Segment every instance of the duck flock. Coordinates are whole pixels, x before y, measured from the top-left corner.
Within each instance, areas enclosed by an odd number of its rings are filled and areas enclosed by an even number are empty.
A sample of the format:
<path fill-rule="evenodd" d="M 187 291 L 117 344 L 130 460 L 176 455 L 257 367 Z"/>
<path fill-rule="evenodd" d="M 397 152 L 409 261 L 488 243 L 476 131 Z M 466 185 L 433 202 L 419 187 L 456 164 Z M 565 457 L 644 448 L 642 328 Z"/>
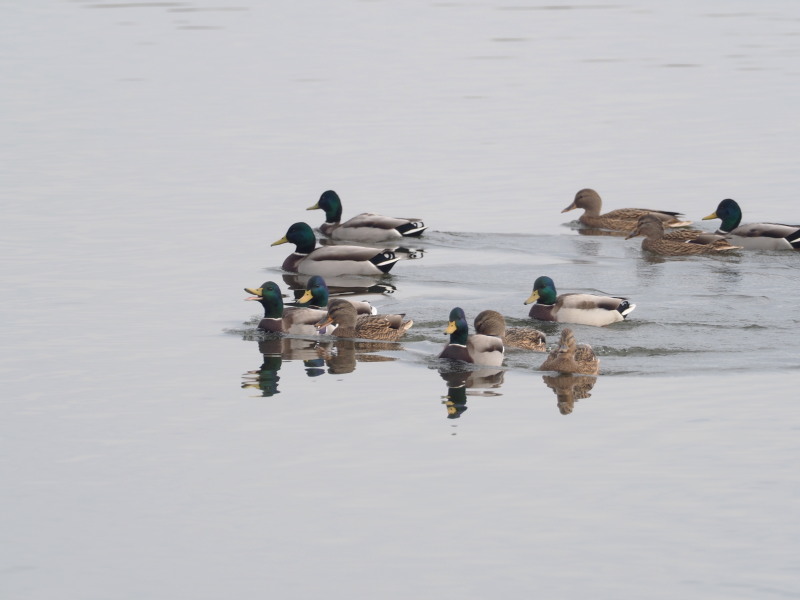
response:
<path fill-rule="evenodd" d="M 296 302 L 301 306 L 284 306 L 282 291 L 276 283 L 268 281 L 258 288 L 244 288 L 251 296 L 246 299 L 259 302 L 265 310 L 257 328 L 266 332 L 305 335 L 325 334 L 343 338 L 397 341 L 412 327 L 413 321 L 402 314 L 378 314 L 370 302 L 332 297 L 324 278 L 345 275 L 381 275 L 389 272 L 401 258 L 390 248 L 369 247 L 421 236 L 427 228 L 422 219 L 390 217 L 372 213 L 362 213 L 342 222 L 342 201 L 336 192 L 328 189 L 309 210 L 324 210 L 326 220 L 317 230 L 331 240 L 357 243 L 361 245 L 318 245 L 314 230 L 305 222 L 295 222 L 273 246 L 288 243 L 295 244 L 295 250 L 282 263 L 284 271 L 310 276 L 304 294 Z M 716 210 L 702 220 L 721 219 L 717 232 L 698 231 L 678 212 L 633 208 L 623 208 L 601 214 L 602 200 L 597 191 L 586 188 L 578 191 L 573 202 L 561 212 L 584 209 L 578 220 L 581 227 L 632 238 L 643 235 L 642 250 L 664 256 L 710 255 L 748 250 L 800 250 L 800 226 L 771 223 L 742 224 L 742 210 L 732 198 L 721 201 Z M 506 346 L 541 352 L 547 352 L 546 335 L 534 328 L 507 328 L 503 315 L 493 310 L 483 310 L 474 320 L 474 333 L 470 335 L 466 315 L 459 306 L 450 311 L 445 332 L 450 338 L 438 357 L 485 366 L 500 367 Z M 625 298 L 583 293 L 558 294 L 553 279 L 541 275 L 534 282 L 532 294 L 523 303 L 532 304 L 529 315 L 534 320 L 598 326 L 605 326 L 625 320 L 637 306 Z M 589 345 L 577 343 L 573 331 L 567 327 L 562 330 L 560 339 L 541 366 L 541 370 L 596 375 L 599 371 L 599 360 Z"/>

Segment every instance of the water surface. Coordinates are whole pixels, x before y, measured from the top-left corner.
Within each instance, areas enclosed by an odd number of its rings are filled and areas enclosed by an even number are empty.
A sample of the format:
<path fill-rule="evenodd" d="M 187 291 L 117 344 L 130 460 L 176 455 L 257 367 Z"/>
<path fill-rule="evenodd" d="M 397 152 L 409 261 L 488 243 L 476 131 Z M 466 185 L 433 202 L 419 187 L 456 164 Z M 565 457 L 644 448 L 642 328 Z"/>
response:
<path fill-rule="evenodd" d="M 642 254 L 638 240 L 581 235 L 561 212 L 581 187 L 595 187 L 609 209 L 635 205 L 678 210 L 697 222 L 727 196 L 739 200 L 747 220 L 800 221 L 795 202 L 800 13 L 792 1 L 551 5 L 519 2 L 385 4 L 372 2 L 328 3 L 48 2 L 0 7 L 0 162 L 3 182 L 2 405 L 0 591 L 12 598 L 281 597 L 487 598 L 500 597 L 797 598 L 798 414 L 793 405 L 800 361 L 796 352 L 798 255 L 774 252 L 664 260 Z M 366 210 L 424 218 L 431 229 L 387 278 L 364 282 L 361 292 L 383 310 L 408 313 L 416 324 L 401 346 L 367 347 L 330 340 L 266 340 L 253 331 L 259 313 L 241 289 L 275 279 L 290 297 L 297 282 L 279 271 L 287 246 L 269 247 L 296 220 L 320 224 L 322 213 L 304 211 L 328 188 L 340 192 L 346 215 Z M 576 327 L 576 335 L 599 352 L 602 372 L 595 380 L 560 379 L 537 370 L 544 356 L 510 350 L 500 372 L 471 372 L 437 361 L 447 314 L 457 304 L 472 318 L 485 307 L 500 310 L 514 326 L 531 325 L 523 301 L 540 274 L 553 276 L 561 292 L 592 291 L 627 296 L 638 305 L 628 321 L 606 328 Z M 561 326 L 540 325 L 554 344 Z"/>

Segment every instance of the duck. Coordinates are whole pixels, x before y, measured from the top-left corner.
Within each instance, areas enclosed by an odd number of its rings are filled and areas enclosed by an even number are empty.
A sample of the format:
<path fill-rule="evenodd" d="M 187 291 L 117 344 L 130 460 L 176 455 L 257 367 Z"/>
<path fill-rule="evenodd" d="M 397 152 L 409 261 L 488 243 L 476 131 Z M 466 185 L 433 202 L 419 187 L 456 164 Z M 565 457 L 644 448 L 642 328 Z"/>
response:
<path fill-rule="evenodd" d="M 644 214 L 653 213 L 664 222 L 665 226 L 671 228 L 689 226 L 691 221 L 682 220 L 683 215 L 677 212 L 632 208 L 617 209 L 601 215 L 602 200 L 599 193 L 592 189 L 586 188 L 578 191 L 572 203 L 560 212 L 564 213 L 579 208 L 584 209 L 584 213 L 577 220 L 588 227 L 618 231 L 627 232 L 636 226 L 637 219 Z"/>
<path fill-rule="evenodd" d="M 542 352 L 546 351 L 546 337 L 544 333 L 532 328 L 507 328 L 504 316 L 499 312 L 492 310 L 484 310 L 477 315 L 474 321 L 474 326 L 476 333 L 500 338 L 506 346 Z"/>
<path fill-rule="evenodd" d="M 469 335 L 469 327 L 464 311 L 459 307 L 455 307 L 450 312 L 447 327 L 444 332 L 450 336 L 449 341 L 440 353 L 438 358 L 446 358 L 486 366 L 501 366 L 504 358 L 504 347 L 502 339 L 492 335 L 479 334 Z"/>
<path fill-rule="evenodd" d="M 323 277 L 315 275 L 309 278 L 305 288 L 305 292 L 297 301 L 298 304 L 307 305 L 313 308 L 327 309 L 330 297 L 329 289 Z M 344 299 L 353 304 L 356 309 L 357 314 L 377 314 L 377 309 L 370 302 L 346 298 Z"/>
<path fill-rule="evenodd" d="M 774 223 L 758 223 L 741 225 L 742 213 L 740 206 L 735 200 L 729 198 L 721 201 L 715 211 L 701 220 L 721 219 L 721 224 L 716 233 L 723 235 L 731 243 L 747 249 L 776 250 L 800 250 L 800 226 Z"/>
<path fill-rule="evenodd" d="M 529 312 L 530 317 L 544 321 L 553 321 L 598 326 L 605 326 L 623 320 L 637 307 L 625 298 L 578 293 L 571 293 L 558 295 L 553 280 L 547 276 L 540 276 L 535 280 L 532 294 L 523 304 L 534 303 Z"/>
<path fill-rule="evenodd" d="M 320 209 L 325 211 L 326 221 L 318 228 L 323 234 L 334 240 L 347 240 L 365 243 L 380 242 L 390 240 L 397 240 L 407 237 L 419 237 L 427 227 L 421 219 L 389 217 L 373 213 L 362 213 L 341 223 L 342 205 L 339 195 L 334 190 L 326 190 L 321 196 L 317 203 L 305 210 L 313 210 Z"/>
<path fill-rule="evenodd" d="M 625 238 L 630 239 L 641 235 L 645 237 L 641 245 L 642 249 L 656 254 L 668 256 L 678 256 L 708 254 L 717 254 L 741 249 L 741 247 L 732 245 L 722 235 L 700 232 L 696 232 L 691 238 L 683 234 L 674 238 L 669 237 L 669 233 L 665 233 L 662 221 L 653 215 L 645 215 L 640 217 L 636 227 Z"/>
<path fill-rule="evenodd" d="M 343 299 L 334 299 L 329 304 L 328 309 L 324 317 L 318 321 L 317 327 L 324 328 L 331 324 L 337 326 L 333 331 L 334 336 L 345 338 L 357 338 L 390 341 L 395 341 L 402 337 L 413 324 L 413 320 L 404 320 L 405 314 L 358 315 L 352 303 Z"/>
<path fill-rule="evenodd" d="M 586 344 L 577 344 L 573 331 L 569 327 L 562 329 L 559 345 L 552 350 L 539 370 L 592 375 L 599 373 L 599 361 L 590 345 Z"/>
<path fill-rule="evenodd" d="M 287 333 L 305 335 L 314 335 L 327 332 L 325 331 L 320 332 L 315 325 L 324 317 L 327 311 L 313 308 L 299 307 L 284 307 L 283 298 L 280 288 L 275 282 L 267 281 L 258 288 L 244 288 L 247 293 L 252 295 L 244 300 L 260 302 L 264 309 L 264 316 L 259 323 L 257 328 L 266 332 Z"/>
<path fill-rule="evenodd" d="M 285 236 L 270 245 L 274 246 L 292 242 L 296 247 L 295 251 L 284 260 L 282 268 L 287 271 L 310 275 L 334 276 L 339 275 L 380 275 L 389 272 L 400 258 L 389 248 L 376 252 L 374 248 L 340 245 L 316 247 L 316 237 L 311 227 L 306 222 L 296 222 L 289 227 Z"/>

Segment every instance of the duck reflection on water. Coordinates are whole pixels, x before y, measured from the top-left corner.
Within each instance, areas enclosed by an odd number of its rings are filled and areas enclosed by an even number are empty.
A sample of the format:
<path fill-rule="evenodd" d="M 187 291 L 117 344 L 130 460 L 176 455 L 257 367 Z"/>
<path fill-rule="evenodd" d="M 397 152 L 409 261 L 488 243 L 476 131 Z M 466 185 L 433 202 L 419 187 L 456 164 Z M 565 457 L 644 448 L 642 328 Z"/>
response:
<path fill-rule="evenodd" d="M 441 377 L 445 380 L 447 387 L 447 394 L 442 397 L 442 404 L 446 407 L 448 419 L 458 419 L 467 409 L 467 396 L 476 396 L 489 397 L 502 395 L 494 390 L 501 387 L 504 380 L 505 371 L 501 369 L 492 369 L 482 368 L 474 370 L 453 370 L 441 367 L 439 371 Z"/>
<path fill-rule="evenodd" d="M 258 369 L 247 371 L 242 377 L 241 388 L 246 389 L 258 389 L 265 398 L 280 393 L 278 386 L 280 379 L 279 372 L 284 363 L 302 362 L 307 377 L 316 377 L 327 374 L 335 375 L 351 373 L 356 370 L 356 362 L 368 362 L 391 361 L 396 359 L 376 352 L 398 349 L 396 344 L 376 342 L 364 342 L 346 339 L 325 341 L 318 339 L 309 339 L 268 334 L 268 338 L 257 341 L 259 353 L 263 356 L 263 362 Z"/>
<path fill-rule="evenodd" d="M 547 375 L 543 376 L 543 381 L 556 395 L 559 412 L 563 415 L 567 415 L 573 413 L 575 401 L 583 399 L 589 398 L 597 379 L 595 376 L 561 373 L 557 375 Z"/>
<path fill-rule="evenodd" d="M 263 357 L 263 361 L 259 369 L 247 371 L 242 377 L 243 381 L 241 385 L 242 389 L 260 389 L 262 396 L 267 397 L 280 393 L 278 386 L 280 379 L 278 372 L 281 368 L 284 360 L 291 361 L 302 361 L 306 370 L 307 375 L 313 377 L 324 373 L 324 361 L 320 354 L 320 348 L 322 344 L 315 340 L 285 337 L 270 334 L 269 338 L 257 341 L 258 351 Z"/>

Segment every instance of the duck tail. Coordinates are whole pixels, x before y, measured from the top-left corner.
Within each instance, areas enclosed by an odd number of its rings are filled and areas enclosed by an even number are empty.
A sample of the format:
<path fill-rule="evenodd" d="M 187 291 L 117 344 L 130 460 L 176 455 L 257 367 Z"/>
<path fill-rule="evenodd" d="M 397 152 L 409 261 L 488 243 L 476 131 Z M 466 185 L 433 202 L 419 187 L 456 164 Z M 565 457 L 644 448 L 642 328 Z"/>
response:
<path fill-rule="evenodd" d="M 401 225 L 396 228 L 401 235 L 405 237 L 419 237 L 426 228 L 427 228 L 422 221 L 411 221 L 402 225 Z"/>
<path fill-rule="evenodd" d="M 791 244 L 793 249 L 800 250 L 800 229 L 799 229 L 784 238 Z"/>
<path fill-rule="evenodd" d="M 396 262 L 400 260 L 393 251 L 386 249 L 369 259 L 378 269 L 384 273 L 388 273 Z"/>
<path fill-rule="evenodd" d="M 636 308 L 636 305 L 631 303 L 624 299 L 620 304 L 617 309 L 624 318 Z"/>

